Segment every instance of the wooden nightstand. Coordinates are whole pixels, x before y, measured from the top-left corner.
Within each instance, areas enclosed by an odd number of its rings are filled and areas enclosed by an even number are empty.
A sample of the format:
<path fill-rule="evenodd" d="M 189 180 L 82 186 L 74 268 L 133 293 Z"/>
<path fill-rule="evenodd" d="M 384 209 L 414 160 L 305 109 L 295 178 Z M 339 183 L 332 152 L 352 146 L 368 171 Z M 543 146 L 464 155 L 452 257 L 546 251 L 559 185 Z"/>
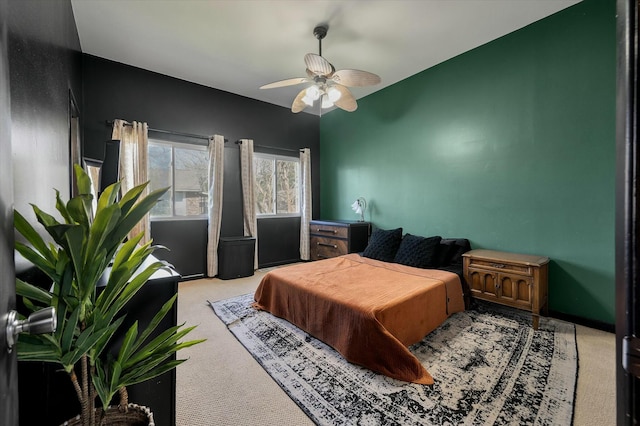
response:
<path fill-rule="evenodd" d="M 316 260 L 334 257 L 350 253 L 363 251 L 366 247 L 368 243 L 370 225 L 369 222 L 343 221 L 334 221 L 312 220 L 309 225 L 310 229 L 310 256 L 311 260 Z"/>
<path fill-rule="evenodd" d="M 532 312 L 533 328 L 538 329 L 540 313 L 545 317 L 548 313 L 548 257 L 520 254 L 479 249 L 470 251 L 463 254 L 464 264 L 464 275 L 470 287 L 471 296 L 477 298 L 525 310 Z"/>

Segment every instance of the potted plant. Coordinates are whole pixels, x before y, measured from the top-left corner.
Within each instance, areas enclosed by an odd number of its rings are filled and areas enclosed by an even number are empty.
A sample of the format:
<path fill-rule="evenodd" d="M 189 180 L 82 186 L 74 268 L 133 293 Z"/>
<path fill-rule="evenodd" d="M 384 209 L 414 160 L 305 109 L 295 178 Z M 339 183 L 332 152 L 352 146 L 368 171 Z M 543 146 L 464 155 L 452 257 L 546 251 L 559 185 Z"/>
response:
<path fill-rule="evenodd" d="M 80 166 L 75 165 L 76 181 L 79 195 L 64 203 L 56 190 L 56 208 L 64 222 L 32 205 L 35 216 L 53 241 L 47 243 L 30 223 L 16 210 L 14 220 L 15 228 L 26 240 L 27 244 L 16 242 L 16 250 L 51 279 L 53 285 L 48 290 L 17 280 L 16 291 L 30 312 L 46 307 L 54 307 L 57 314 L 57 328 L 54 333 L 42 335 L 20 335 L 17 346 L 18 360 L 58 363 L 69 376 L 81 405 L 81 412 L 74 424 L 101 425 L 112 423 L 111 417 L 140 416 L 138 406 L 128 403 L 126 387 L 150 379 L 174 368 L 185 360 L 173 360 L 175 352 L 198 343 L 203 340 L 178 342 L 194 328 L 180 325 L 167 329 L 154 338 L 149 337 L 175 302 L 177 295 L 165 303 L 146 328 L 140 332 L 137 321 L 127 330 L 119 351 L 109 350 L 110 341 L 124 320 L 123 308 L 155 271 L 167 265 L 159 261 L 142 265 L 155 248 L 149 243 L 140 245 L 142 233 L 127 240 L 127 234 L 156 203 L 167 189 L 158 190 L 142 196 L 147 183 L 131 189 L 118 200 L 120 182 L 110 186 L 99 196 L 95 215 L 93 211 L 90 179 Z M 100 293 L 96 285 L 104 274 L 106 285 Z M 116 395 L 120 395 L 118 407 L 109 406 Z M 144 410 L 143 416 L 153 418 Z"/>

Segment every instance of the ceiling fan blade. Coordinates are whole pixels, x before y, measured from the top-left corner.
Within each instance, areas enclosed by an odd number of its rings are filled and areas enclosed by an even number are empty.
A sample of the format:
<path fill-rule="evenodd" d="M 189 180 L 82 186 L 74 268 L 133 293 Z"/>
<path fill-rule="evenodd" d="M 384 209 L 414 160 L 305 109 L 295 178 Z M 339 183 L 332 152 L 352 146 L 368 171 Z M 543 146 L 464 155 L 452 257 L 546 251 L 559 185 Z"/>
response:
<path fill-rule="evenodd" d="M 276 88 L 294 85 L 301 84 L 309 81 L 309 79 L 307 78 L 293 78 L 289 79 L 278 81 L 261 86 L 260 89 L 267 89 Z"/>
<path fill-rule="evenodd" d="M 327 76 L 332 74 L 335 70 L 332 64 L 327 61 L 326 59 L 321 56 L 311 53 L 305 54 L 304 60 L 308 70 L 310 70 L 314 75 L 318 75 Z"/>
<path fill-rule="evenodd" d="M 306 93 L 306 88 L 301 91 L 298 94 L 294 100 L 292 104 L 291 110 L 293 113 L 297 113 L 301 111 L 306 108 L 307 104 L 302 100 Z"/>
<path fill-rule="evenodd" d="M 359 87 L 379 84 L 381 80 L 379 76 L 369 72 L 351 69 L 335 71 L 331 77 L 335 82 L 348 87 Z"/>
<path fill-rule="evenodd" d="M 347 87 L 339 84 L 335 84 L 331 86 L 335 88 L 341 93 L 340 98 L 336 101 L 334 103 L 336 106 L 346 111 L 351 112 L 355 111 L 357 108 L 357 103 L 354 97 Z"/>

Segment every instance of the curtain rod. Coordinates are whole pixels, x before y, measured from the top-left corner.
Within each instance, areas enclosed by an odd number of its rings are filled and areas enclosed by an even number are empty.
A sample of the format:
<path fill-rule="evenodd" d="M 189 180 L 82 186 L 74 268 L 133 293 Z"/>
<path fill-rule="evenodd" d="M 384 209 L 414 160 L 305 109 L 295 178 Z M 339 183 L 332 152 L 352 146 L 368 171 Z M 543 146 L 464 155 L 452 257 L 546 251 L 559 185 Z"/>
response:
<path fill-rule="evenodd" d="M 159 133 L 168 134 L 178 136 L 188 137 L 198 139 L 203 139 L 208 141 L 210 138 L 209 136 L 180 132 L 165 130 L 148 127 L 148 131 Z M 114 122 L 107 119 L 106 124 L 112 127 Z M 131 123 L 125 123 L 126 126 L 131 126 Z M 228 138 L 223 141 L 228 142 Z"/>
<path fill-rule="evenodd" d="M 298 149 L 292 149 L 279 147 L 254 144 L 255 147 L 279 150 L 293 152 L 302 152 L 303 150 L 302 148 Z M 241 140 L 237 140 L 234 144 L 241 144 L 242 142 Z"/>

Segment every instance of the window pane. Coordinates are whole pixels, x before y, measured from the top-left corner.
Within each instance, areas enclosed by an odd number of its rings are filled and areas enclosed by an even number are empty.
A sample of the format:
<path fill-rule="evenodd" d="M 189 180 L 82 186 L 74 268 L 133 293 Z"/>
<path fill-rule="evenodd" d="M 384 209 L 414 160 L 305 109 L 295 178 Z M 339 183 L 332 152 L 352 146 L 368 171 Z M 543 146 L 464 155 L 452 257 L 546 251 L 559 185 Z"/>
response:
<path fill-rule="evenodd" d="M 272 159 L 254 156 L 255 199 L 256 199 L 257 214 L 275 214 L 274 197 L 274 182 L 275 174 L 274 165 L 275 161 Z"/>
<path fill-rule="evenodd" d="M 195 216 L 205 215 L 207 211 L 208 191 L 208 155 L 207 150 L 197 146 L 181 144 L 181 147 L 171 143 L 149 141 L 149 177 L 151 190 L 167 187 L 171 188 L 151 211 L 152 217 Z"/>
<path fill-rule="evenodd" d="M 206 151 L 202 150 L 182 148 L 174 147 L 175 163 L 175 183 L 174 192 L 175 216 L 186 216 L 203 215 L 207 213 L 208 187 L 208 155 Z"/>
<path fill-rule="evenodd" d="M 148 153 L 149 168 L 148 170 L 150 183 L 149 185 L 150 191 L 172 186 L 171 161 L 171 146 L 165 145 L 149 144 Z M 153 208 L 150 213 L 151 216 L 172 216 L 171 199 L 171 191 L 167 191 L 159 201 Z"/>
<path fill-rule="evenodd" d="M 295 161 L 277 160 L 277 214 L 293 214 L 299 212 L 299 196 L 300 192 L 299 185 L 299 162 Z"/>

